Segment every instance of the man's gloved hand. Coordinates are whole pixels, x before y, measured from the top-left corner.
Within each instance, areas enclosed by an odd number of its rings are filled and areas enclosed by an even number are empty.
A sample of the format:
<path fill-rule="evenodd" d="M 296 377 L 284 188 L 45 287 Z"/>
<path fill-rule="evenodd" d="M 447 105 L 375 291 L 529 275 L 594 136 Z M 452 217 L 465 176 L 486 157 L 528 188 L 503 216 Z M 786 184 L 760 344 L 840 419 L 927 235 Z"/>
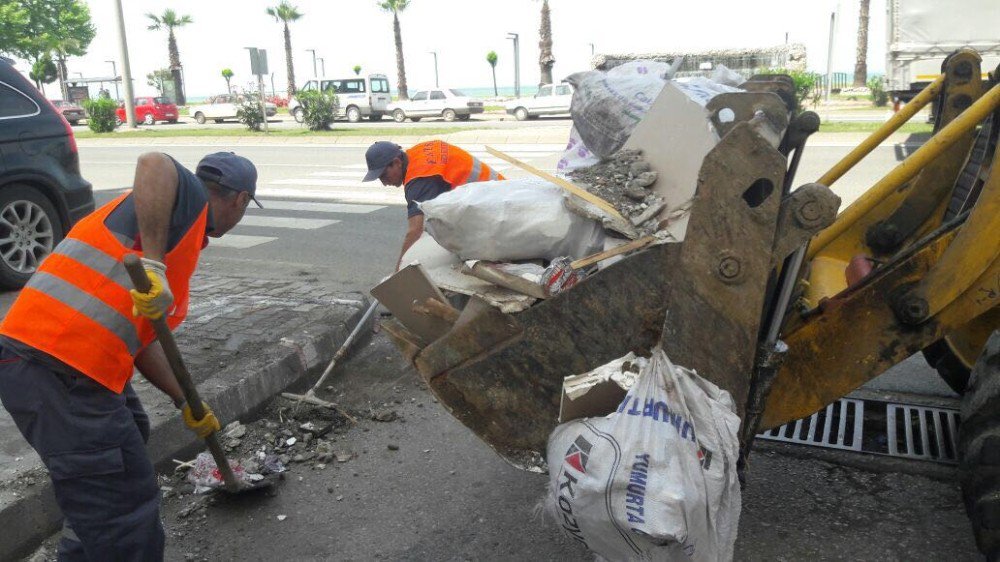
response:
<path fill-rule="evenodd" d="M 189 405 L 185 403 L 182 409 L 182 416 L 188 428 L 195 432 L 200 438 L 204 439 L 213 433 L 220 431 L 221 427 L 220 423 L 206 402 L 202 402 L 202 407 L 204 411 L 204 417 L 200 420 L 195 420 L 192 413 Z"/>
<path fill-rule="evenodd" d="M 143 316 L 152 320 L 157 320 L 173 306 L 174 299 L 166 277 L 166 265 L 154 260 L 142 258 L 141 261 L 151 285 L 149 292 L 143 293 L 134 289 L 130 290 L 133 302 L 133 316 Z"/>

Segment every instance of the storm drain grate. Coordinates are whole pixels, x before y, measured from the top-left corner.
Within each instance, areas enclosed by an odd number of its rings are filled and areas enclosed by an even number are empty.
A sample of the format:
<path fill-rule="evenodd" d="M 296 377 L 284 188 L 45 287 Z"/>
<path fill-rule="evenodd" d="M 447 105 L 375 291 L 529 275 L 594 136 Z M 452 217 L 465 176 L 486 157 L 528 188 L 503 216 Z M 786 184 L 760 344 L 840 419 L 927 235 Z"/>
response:
<path fill-rule="evenodd" d="M 864 402 L 860 400 L 841 399 L 807 418 L 799 420 L 765 432 L 757 436 L 765 439 L 830 448 L 862 451 L 864 411 Z"/>
<path fill-rule="evenodd" d="M 841 399 L 811 416 L 759 434 L 758 438 L 774 441 L 952 464 L 957 464 L 958 428 L 960 424 L 959 412 L 953 409 L 854 399 Z"/>
<path fill-rule="evenodd" d="M 957 451 L 959 416 L 957 411 L 937 408 L 898 404 L 887 404 L 886 421 L 888 455 L 956 464 L 958 460 Z"/>

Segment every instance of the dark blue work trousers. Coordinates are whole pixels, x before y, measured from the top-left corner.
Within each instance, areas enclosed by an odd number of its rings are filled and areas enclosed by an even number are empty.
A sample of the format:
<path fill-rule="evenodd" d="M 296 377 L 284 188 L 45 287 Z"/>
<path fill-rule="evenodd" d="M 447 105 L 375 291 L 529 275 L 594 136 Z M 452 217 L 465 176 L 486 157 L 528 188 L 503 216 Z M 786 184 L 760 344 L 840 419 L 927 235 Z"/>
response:
<path fill-rule="evenodd" d="M 50 473 L 57 502 L 67 522 L 59 548 L 59 561 L 163 561 L 165 537 L 159 515 L 160 493 L 153 467 L 145 449 L 145 442 L 149 434 L 149 420 L 130 384 L 122 394 L 116 394 L 86 376 L 58 373 L 39 363 L 22 358 L 5 349 L 0 349 L 0 400 L 25 438 L 38 453 Z"/>

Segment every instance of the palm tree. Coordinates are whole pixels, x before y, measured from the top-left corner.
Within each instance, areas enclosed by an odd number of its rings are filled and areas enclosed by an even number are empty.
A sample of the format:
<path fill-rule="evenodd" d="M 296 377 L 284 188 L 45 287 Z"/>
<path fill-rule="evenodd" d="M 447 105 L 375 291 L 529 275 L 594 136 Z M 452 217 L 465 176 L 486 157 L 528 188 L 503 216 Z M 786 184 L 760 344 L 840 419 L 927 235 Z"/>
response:
<path fill-rule="evenodd" d="M 288 80 L 287 94 L 290 99 L 296 93 L 294 74 L 293 58 L 289 26 L 289 22 L 295 21 L 301 18 L 304 14 L 298 11 L 297 7 L 290 4 L 285 0 L 275 7 L 268 7 L 266 11 L 268 15 L 283 23 L 284 44 L 285 48 L 286 60 L 287 82 Z"/>
<path fill-rule="evenodd" d="M 180 59 L 174 29 L 194 22 L 190 15 L 178 16 L 173 9 L 165 9 L 161 16 L 150 13 L 145 15 L 153 22 L 148 26 L 149 30 L 160 30 L 166 28 L 168 32 L 169 69 L 172 75 L 175 91 L 176 103 L 184 106 L 186 101 L 183 88 Z"/>
<path fill-rule="evenodd" d="M 221 72 L 221 76 L 225 79 L 227 86 L 227 93 L 232 94 L 230 82 L 235 73 L 229 68 L 224 68 Z"/>
<path fill-rule="evenodd" d="M 540 59 L 539 57 L 541 84 L 553 84 L 552 71 L 555 61 L 552 51 L 552 36 L 549 5 L 547 0 L 542 0 L 539 49 L 540 47 Z"/>
<path fill-rule="evenodd" d="M 353 70 L 357 76 L 359 76 L 361 72 L 362 68 L 361 65 L 355 65 L 353 68 Z"/>
<path fill-rule="evenodd" d="M 68 56 L 74 52 L 79 52 L 79 42 L 71 38 L 64 38 L 66 39 L 57 40 L 52 43 L 52 52 L 55 56 L 55 60 L 57 75 L 59 81 L 61 94 L 63 100 L 69 100 L 69 96 L 67 83 L 68 77 L 67 65 L 66 64 Z"/>
<path fill-rule="evenodd" d="M 853 86 L 858 87 L 862 87 L 866 85 L 867 81 L 867 57 L 869 14 L 869 10 L 870 0 L 860 0 L 860 6 L 859 23 L 857 35 L 857 55 L 853 82 Z"/>
<path fill-rule="evenodd" d="M 495 69 L 498 59 L 497 53 L 494 51 L 490 51 L 485 58 L 490 65 L 492 70 L 494 87 L 495 97 L 498 97 L 497 85 L 496 80 Z"/>
<path fill-rule="evenodd" d="M 382 0 L 378 5 L 384 11 L 393 13 L 393 26 L 396 52 L 399 100 L 407 100 L 408 97 L 405 70 L 402 46 L 401 31 L 398 17 L 398 13 L 406 9 L 409 4 L 409 0 Z"/>

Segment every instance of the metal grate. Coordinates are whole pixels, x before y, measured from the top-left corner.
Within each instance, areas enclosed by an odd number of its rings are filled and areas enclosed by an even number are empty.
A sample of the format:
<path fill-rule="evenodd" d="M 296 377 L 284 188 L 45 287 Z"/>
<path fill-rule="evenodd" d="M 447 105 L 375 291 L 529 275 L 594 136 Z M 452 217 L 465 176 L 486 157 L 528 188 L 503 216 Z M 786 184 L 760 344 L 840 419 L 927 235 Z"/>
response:
<path fill-rule="evenodd" d="M 811 416 L 759 434 L 757 438 L 783 442 L 952 464 L 957 464 L 958 428 L 960 424 L 959 412 L 953 409 L 873 401 L 865 401 L 857 399 L 841 399 Z"/>
<path fill-rule="evenodd" d="M 895 404 L 887 404 L 886 417 L 886 427 L 888 455 L 948 463 L 958 463 L 957 451 L 959 416 L 957 411 L 937 408 Z"/>
<path fill-rule="evenodd" d="M 816 446 L 857 451 L 862 451 L 863 438 L 864 402 L 860 400 L 848 399 L 841 399 L 806 419 L 802 419 L 762 433 L 758 437 L 765 439 Z"/>

